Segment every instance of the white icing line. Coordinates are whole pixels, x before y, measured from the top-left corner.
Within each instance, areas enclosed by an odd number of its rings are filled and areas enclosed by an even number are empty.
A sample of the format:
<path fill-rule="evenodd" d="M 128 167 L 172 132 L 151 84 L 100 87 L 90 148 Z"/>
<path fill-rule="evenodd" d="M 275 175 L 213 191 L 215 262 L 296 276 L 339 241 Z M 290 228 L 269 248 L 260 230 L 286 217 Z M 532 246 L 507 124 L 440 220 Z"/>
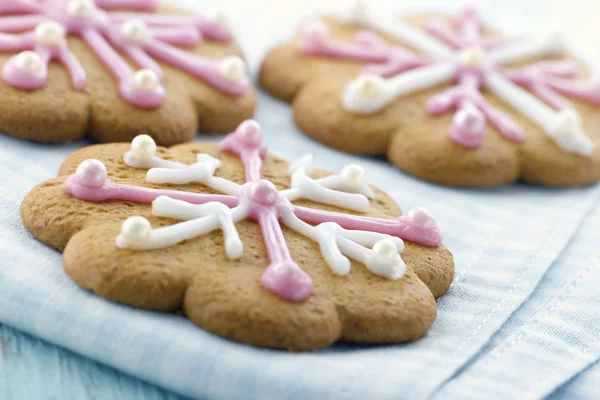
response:
<path fill-rule="evenodd" d="M 205 154 L 199 154 L 197 163 L 190 165 L 185 165 L 181 168 L 176 169 L 168 168 L 153 168 L 148 171 L 146 177 L 147 181 L 160 184 L 164 183 L 185 184 L 192 182 L 198 182 L 228 195 L 240 195 L 242 191 L 242 186 L 223 178 L 213 176 L 216 170 L 220 167 L 221 163 L 219 160 Z"/>
<path fill-rule="evenodd" d="M 358 211 L 367 211 L 369 207 L 369 200 L 367 196 L 373 198 L 376 196 L 364 181 L 364 171 L 360 167 L 352 165 L 346 167 L 340 175 L 332 175 L 315 180 L 308 175 L 311 171 L 312 156 L 308 155 L 301 158 L 289 167 L 289 171 L 292 175 L 291 184 L 291 189 L 280 191 L 281 194 L 291 201 L 302 198 L 318 202 L 324 204 L 334 205 L 345 208 Z"/>
<path fill-rule="evenodd" d="M 491 50 L 488 54 L 488 58 L 493 62 L 497 64 L 506 64 L 530 60 L 539 57 L 564 54 L 565 48 L 564 42 L 561 36 L 557 34 L 553 34 L 541 40 L 531 40 L 519 41 L 513 44 L 508 45 L 495 50 Z"/>
<path fill-rule="evenodd" d="M 516 85 L 499 73 L 495 72 L 488 72 L 485 78 L 486 87 L 498 97 L 513 106 L 514 109 L 532 121 L 546 132 L 562 148 L 567 151 L 583 155 L 589 155 L 594 149 L 594 145 L 581 126 L 581 118 L 575 110 L 564 110 L 557 112 L 527 91 Z"/>
<path fill-rule="evenodd" d="M 247 217 L 247 209 L 243 205 L 232 209 L 218 202 L 212 202 L 200 205 L 195 205 L 179 200 L 175 200 L 165 196 L 160 196 L 153 203 L 153 215 L 180 219 L 186 221 L 166 227 L 151 230 L 149 237 L 145 242 L 132 244 L 123 233 L 119 234 L 116 241 L 117 247 L 140 250 L 164 248 L 177 244 L 183 241 L 203 235 L 217 229 L 222 229 L 225 240 L 225 247 L 228 258 L 237 260 L 243 253 L 243 246 L 236 228 L 235 223 Z"/>
<path fill-rule="evenodd" d="M 345 13 L 340 14 L 338 18 L 342 23 L 350 25 L 361 25 L 385 33 L 409 46 L 414 48 L 427 55 L 437 58 L 444 58 L 452 55 L 452 49 L 441 41 L 431 36 L 422 30 L 406 23 L 399 19 L 391 17 L 387 15 L 377 15 L 371 14 L 367 6 L 366 2 L 358 0 L 354 2 Z"/>
<path fill-rule="evenodd" d="M 282 216 L 282 220 L 285 225 L 305 236 L 310 238 L 319 244 L 322 255 L 333 272 L 339 275 L 345 275 L 349 273 L 351 265 L 349 260 L 346 256 L 363 263 L 374 274 L 393 280 L 403 278 L 406 268 L 399 254 L 404 250 L 404 244 L 402 240 L 389 235 L 365 231 L 347 230 L 335 223 L 329 222 L 323 223 L 316 226 L 311 226 L 297 217 L 291 212 L 287 212 Z M 376 249 L 381 246 L 381 242 L 387 242 L 388 246 L 394 246 L 391 255 L 382 255 Z M 372 249 L 365 246 L 374 247 Z"/>
<path fill-rule="evenodd" d="M 363 75 L 355 79 L 348 84 L 344 92 L 343 99 L 343 103 L 345 108 L 350 111 L 362 114 L 368 114 L 373 113 L 382 109 L 399 97 L 424 89 L 432 87 L 452 79 L 456 71 L 456 64 L 452 61 L 427 66 L 402 73 L 392 78 L 386 80 L 376 76 Z"/>

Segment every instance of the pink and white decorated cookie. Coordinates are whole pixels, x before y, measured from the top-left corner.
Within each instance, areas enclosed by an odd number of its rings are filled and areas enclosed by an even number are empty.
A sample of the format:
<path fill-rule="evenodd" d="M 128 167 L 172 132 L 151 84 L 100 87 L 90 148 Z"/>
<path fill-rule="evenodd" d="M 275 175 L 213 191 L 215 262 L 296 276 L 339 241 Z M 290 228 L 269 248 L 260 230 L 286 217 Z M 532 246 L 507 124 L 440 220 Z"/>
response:
<path fill-rule="evenodd" d="M 214 12 L 198 15 L 160 8 L 157 0 L 0 0 L 0 54 L 1 72 L 0 95 L 4 100 L 0 120 L 0 131 L 17 137 L 46 142 L 66 142 L 88 135 L 101 142 L 129 140 L 141 131 L 150 134 L 161 144 L 174 144 L 191 140 L 199 130 L 206 132 L 227 132 L 252 114 L 254 109 L 254 93 L 247 76 L 246 67 L 227 20 L 222 14 Z"/>
<path fill-rule="evenodd" d="M 272 50 L 262 64 L 261 84 L 274 95 L 293 102 L 296 122 L 307 134 L 333 147 L 359 154 L 384 155 L 403 170 L 424 179 L 448 185 L 485 187 L 522 180 L 535 184 L 569 186 L 589 184 L 600 180 L 600 153 L 597 149 L 600 138 L 600 83 L 591 68 L 576 58 L 566 40 L 556 33 L 542 38 L 515 37 L 492 32 L 475 9 L 467 8 L 452 16 L 424 15 L 398 19 L 383 10 L 370 9 L 360 1 L 343 14 L 312 20 L 304 25 L 295 39 Z"/>
<path fill-rule="evenodd" d="M 334 175 L 314 168 L 310 154 L 291 164 L 268 154 L 259 124 L 249 119 L 218 143 L 195 143 L 166 148 L 158 147 L 152 137 L 140 134 L 132 142 L 91 146 L 73 153 L 63 164 L 59 177 L 35 187 L 24 200 L 21 210 L 24 226 L 42 241 L 64 252 L 63 261 L 67 274 L 81 286 L 108 299 L 141 308 L 168 312 L 180 310 L 197 325 L 220 336 L 262 347 L 302 350 L 319 348 L 341 340 L 364 343 L 394 343 L 415 340 L 426 333 L 436 317 L 435 299 L 446 292 L 453 279 L 454 266 L 450 252 L 443 246 L 440 230 L 433 216 L 423 208 L 415 208 L 402 215 L 390 197 L 367 184 L 367 172 L 358 164 L 349 165 Z"/>

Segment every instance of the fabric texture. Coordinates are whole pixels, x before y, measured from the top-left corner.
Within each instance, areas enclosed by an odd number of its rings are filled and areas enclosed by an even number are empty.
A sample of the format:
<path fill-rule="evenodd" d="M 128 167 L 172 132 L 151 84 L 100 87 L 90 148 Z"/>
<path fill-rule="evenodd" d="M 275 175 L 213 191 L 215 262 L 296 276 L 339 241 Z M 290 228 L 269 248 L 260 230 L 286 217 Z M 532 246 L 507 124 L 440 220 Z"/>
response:
<path fill-rule="evenodd" d="M 592 364 L 600 357 L 597 333 L 599 322 L 597 282 L 600 277 L 598 235 L 600 186 L 577 189 L 550 189 L 517 184 L 484 191 L 447 188 L 423 182 L 403 174 L 383 160 L 362 158 L 340 153 L 313 142 L 294 128 L 290 107 L 260 93 L 257 119 L 261 124 L 271 151 L 292 161 L 311 152 L 318 166 L 335 171 L 352 162 L 364 165 L 369 182 L 383 188 L 405 210 L 417 206 L 425 207 L 437 218 L 456 263 L 456 279 L 448 294 L 438 301 L 438 320 L 424 339 L 405 345 L 367 347 L 340 344 L 317 352 L 296 354 L 258 349 L 224 340 L 196 327 L 182 317 L 138 310 L 106 301 L 78 287 L 63 273 L 60 254 L 34 239 L 21 225 L 18 206 L 28 191 L 38 183 L 53 177 L 66 155 L 89 142 L 57 146 L 40 145 L 0 135 L 0 322 L 14 327 L 181 394 L 197 398 L 326 399 L 371 398 L 375 399 L 468 398 L 490 392 L 497 398 L 538 398 L 552 394 L 552 398 L 593 398 L 599 367 Z M 255 60 L 266 48 L 250 47 Z M 248 39 L 255 47 L 261 42 Z M 575 375 L 588 368 L 579 378 Z"/>

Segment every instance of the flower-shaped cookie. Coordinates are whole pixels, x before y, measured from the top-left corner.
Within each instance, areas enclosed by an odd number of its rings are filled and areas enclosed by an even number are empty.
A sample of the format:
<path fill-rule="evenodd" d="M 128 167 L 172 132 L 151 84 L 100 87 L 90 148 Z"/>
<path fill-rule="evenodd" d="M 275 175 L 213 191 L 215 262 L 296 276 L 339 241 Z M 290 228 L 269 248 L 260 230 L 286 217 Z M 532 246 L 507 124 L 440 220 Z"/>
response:
<path fill-rule="evenodd" d="M 316 349 L 341 340 L 362 343 L 393 343 L 415 340 L 425 334 L 436 317 L 435 299 L 448 291 L 455 270 L 450 252 L 441 244 L 440 230 L 430 213 L 417 207 L 403 216 L 388 196 L 366 184 L 361 166 L 349 165 L 338 175 L 312 170 L 310 155 L 291 165 L 267 153 L 259 126 L 254 121 L 247 121 L 219 144 L 196 143 L 158 149 L 150 136 L 138 136 L 129 144 L 108 144 L 91 146 L 73 153 L 64 163 L 57 178 L 37 186 L 26 197 L 20 210 L 25 227 L 42 241 L 62 251 L 65 270 L 79 285 L 111 300 L 146 309 L 165 311 L 183 310 L 185 315 L 201 327 L 220 336 L 258 346 L 294 350 Z"/>
<path fill-rule="evenodd" d="M 255 95 L 247 77 L 245 63 L 222 14 L 190 15 L 175 10 L 159 9 L 156 0 L 0 0 L 0 95 L 3 99 L 0 115 L 0 131 L 17 137 L 45 142 L 63 142 L 78 139 L 86 135 L 102 142 L 130 140 L 141 131 L 151 134 L 159 144 L 170 145 L 191 140 L 199 130 L 206 132 L 229 132 L 254 113 Z"/>
<path fill-rule="evenodd" d="M 304 26 L 297 38 L 272 50 L 264 61 L 260 77 L 262 85 L 275 96 L 293 102 L 295 120 L 298 126 L 310 136 L 330 146 L 353 153 L 375 155 L 384 154 L 402 170 L 426 180 L 457 186 L 488 187 L 521 179 L 530 183 L 560 186 L 584 185 L 600 180 L 600 152 L 597 145 L 600 140 L 600 85 L 581 62 L 569 56 L 570 48 L 558 34 L 541 40 L 499 37 L 486 28 L 475 10 L 467 9 L 454 18 L 418 16 L 403 20 L 377 15 L 360 2 L 346 14 L 312 21 Z"/>

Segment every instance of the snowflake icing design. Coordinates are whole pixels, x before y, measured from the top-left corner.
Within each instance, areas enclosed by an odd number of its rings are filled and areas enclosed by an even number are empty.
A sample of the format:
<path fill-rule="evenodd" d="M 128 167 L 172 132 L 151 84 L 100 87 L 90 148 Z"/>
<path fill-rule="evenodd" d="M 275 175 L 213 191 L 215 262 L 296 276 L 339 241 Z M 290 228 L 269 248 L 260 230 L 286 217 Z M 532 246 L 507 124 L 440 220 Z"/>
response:
<path fill-rule="evenodd" d="M 188 73 L 218 90 L 233 96 L 242 96 L 249 87 L 244 61 L 234 55 L 218 61 L 189 53 L 177 47 L 196 47 L 205 38 L 224 43 L 232 41 L 232 35 L 221 15 L 217 14 L 211 17 L 196 16 L 164 15 L 151 12 L 156 10 L 158 1 L 154 0 L 48 0 L 41 2 L 30 0 L 0 0 L 0 52 L 20 51 L 4 63 L 2 70 L 2 78 L 8 85 L 25 90 L 37 90 L 45 85 L 48 74 L 48 66 L 51 61 L 60 61 L 70 73 L 73 88 L 79 92 L 85 87 L 86 73 L 76 56 L 68 49 L 67 36 L 77 36 L 84 40 L 119 82 L 119 92 L 123 99 L 140 108 L 158 108 L 165 100 L 165 90 L 162 85 L 163 72 L 156 59 Z M 120 56 L 119 51 L 131 58 L 141 69 L 136 71 Z M 131 8 L 141 12 L 111 12 L 107 10 Z"/>
<path fill-rule="evenodd" d="M 450 138 L 464 147 L 475 148 L 481 143 L 486 124 L 490 123 L 507 139 L 518 142 L 526 139 L 523 130 L 505 114 L 487 103 L 480 90 L 485 88 L 513 107 L 537 125 L 564 150 L 587 156 L 593 151 L 594 145 L 582 128 L 580 115 L 573 109 L 566 96 L 600 106 L 600 88 L 595 79 L 583 80 L 577 79 L 579 64 L 574 61 L 542 61 L 517 69 L 503 69 L 502 66 L 543 56 L 564 55 L 568 47 L 557 34 L 542 40 L 534 41 L 514 40 L 498 37 L 487 38 L 482 35 L 483 22 L 475 10 L 468 8 L 455 18 L 453 27 L 441 20 L 430 20 L 423 31 L 401 21 L 372 15 L 360 0 L 350 11 L 338 18 L 343 24 L 362 26 L 369 29 L 358 33 L 352 43 L 331 38 L 325 22 L 316 20 L 306 26 L 301 36 L 300 51 L 310 55 L 358 61 L 367 63 L 362 74 L 346 87 L 343 98 L 344 107 L 351 112 L 367 114 L 379 111 L 399 97 L 455 80 L 456 85 L 431 98 L 427 106 L 427 113 L 436 116 L 455 110 L 453 121 L 449 129 Z M 388 43 L 376 34 L 375 30 L 386 34 L 420 51 L 419 55 L 401 46 Z"/>
<path fill-rule="evenodd" d="M 81 163 L 74 174 L 67 178 L 64 185 L 65 192 L 74 197 L 93 202 L 116 200 L 152 203 L 152 213 L 157 216 L 169 217 L 185 221 L 170 226 L 153 229 L 146 218 L 133 216 L 124 221 L 116 241 L 116 247 L 143 251 L 171 246 L 218 229 L 223 231 L 225 252 L 228 258 L 237 260 L 243 253 L 243 245 L 235 226 L 236 222 L 246 219 L 255 220 L 260 226 L 270 262 L 260 281 L 266 289 L 290 301 L 304 301 L 310 296 L 313 287 L 312 280 L 291 257 L 281 227 L 281 223 L 318 243 L 323 257 L 334 273 L 345 276 L 351 269 L 348 257 L 363 263 L 374 274 L 391 280 L 401 279 L 405 275 L 406 267 L 400 255 L 404 248 L 403 239 L 427 246 L 441 245 L 441 236 L 437 223 L 425 209 L 417 208 L 395 219 L 382 219 L 320 210 L 293 205 L 292 201 L 301 198 L 365 213 L 369 207 L 369 199 L 375 198 L 375 194 L 365 182 L 363 169 L 357 165 L 349 165 L 339 174 L 317 179 L 311 177 L 312 156 L 305 156 L 290 166 L 291 184 L 289 189 L 279 191 L 272 182 L 261 178 L 262 158 L 267 154 L 260 127 L 255 121 L 250 120 L 243 123 L 220 143 L 219 151 L 235 153 L 244 165 L 246 183 L 242 185 L 213 175 L 222 162 L 206 154 L 197 154 L 197 163 L 186 165 L 156 157 L 156 144 L 148 135 L 140 135 L 132 141 L 131 150 L 124 155 L 124 162 L 134 168 L 147 169 L 146 180 L 153 183 L 187 184 L 192 182 L 201 183 L 224 194 L 200 194 L 176 190 L 156 189 L 114 183 L 107 179 L 106 167 L 99 161 L 90 159 Z"/>

